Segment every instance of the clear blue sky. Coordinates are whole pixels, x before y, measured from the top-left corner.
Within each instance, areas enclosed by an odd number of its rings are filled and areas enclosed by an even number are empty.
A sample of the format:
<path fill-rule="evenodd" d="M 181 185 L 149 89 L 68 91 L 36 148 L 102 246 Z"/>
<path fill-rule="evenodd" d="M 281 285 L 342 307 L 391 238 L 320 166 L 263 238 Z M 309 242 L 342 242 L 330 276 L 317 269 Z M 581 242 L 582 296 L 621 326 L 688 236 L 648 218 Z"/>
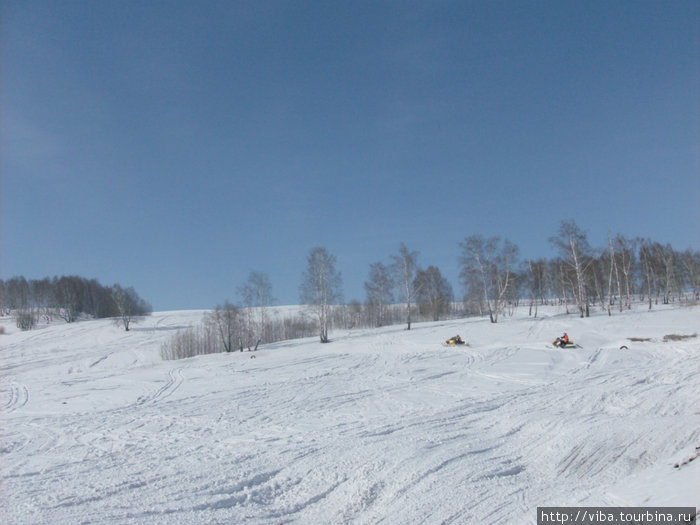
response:
<path fill-rule="evenodd" d="M 1 5 L 0 278 L 74 274 L 133 287 L 157 309 L 208 308 L 235 296 L 251 270 L 267 273 L 280 304 L 296 303 L 307 253 L 320 244 L 337 257 L 346 299 L 363 299 L 369 263 L 387 261 L 402 242 L 420 253 L 419 264 L 439 266 L 459 294 L 457 259 L 460 241 L 474 233 L 505 236 L 519 246 L 523 257 L 553 257 L 549 241 L 562 219 L 574 219 L 595 246 L 604 247 L 609 232 L 669 242 L 678 250 L 700 248 L 700 1 L 351 1 L 265 1 L 257 2 L 4 0 Z"/>

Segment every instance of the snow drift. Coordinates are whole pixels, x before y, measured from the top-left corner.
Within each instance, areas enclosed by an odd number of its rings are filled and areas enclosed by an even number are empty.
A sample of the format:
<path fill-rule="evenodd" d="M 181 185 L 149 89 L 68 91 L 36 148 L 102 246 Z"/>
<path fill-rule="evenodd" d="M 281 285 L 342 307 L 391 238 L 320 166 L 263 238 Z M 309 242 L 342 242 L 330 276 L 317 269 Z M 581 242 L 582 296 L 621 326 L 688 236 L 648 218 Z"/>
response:
<path fill-rule="evenodd" d="M 178 329 L 199 321 L 203 312 L 157 312 L 127 333 L 105 320 L 53 325 L 33 332 L 19 332 L 6 320 L 7 334 L 0 336 L 1 399 L 0 456 L 0 521 L 10 524 L 123 523 L 536 523 L 536 506 L 700 506 L 700 460 L 692 461 L 700 444 L 700 338 L 663 341 L 663 335 L 700 333 L 699 307 L 627 312 L 581 319 L 552 311 L 535 319 L 518 314 L 495 325 L 480 318 L 415 325 L 410 332 L 398 327 L 333 333 L 333 344 L 322 345 L 314 339 L 276 343 L 253 353 L 216 354 L 166 363 L 159 358 L 160 345 Z M 548 344 L 565 330 L 584 348 L 563 351 Z M 459 332 L 470 346 L 445 349 L 440 343 Z"/>

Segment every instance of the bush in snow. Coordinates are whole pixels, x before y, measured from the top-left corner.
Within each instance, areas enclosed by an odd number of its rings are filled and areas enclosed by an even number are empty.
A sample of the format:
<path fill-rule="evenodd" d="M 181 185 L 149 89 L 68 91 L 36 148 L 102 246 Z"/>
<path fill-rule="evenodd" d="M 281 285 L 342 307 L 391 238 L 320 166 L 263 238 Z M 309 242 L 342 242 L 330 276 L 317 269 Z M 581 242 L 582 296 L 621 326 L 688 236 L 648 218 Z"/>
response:
<path fill-rule="evenodd" d="M 170 360 L 181 359 L 201 355 L 222 352 L 223 350 L 211 325 L 206 324 L 188 328 L 179 331 L 161 346 L 161 357 L 166 360 Z"/>
<path fill-rule="evenodd" d="M 37 320 L 33 312 L 29 311 L 21 311 L 16 314 L 16 323 L 17 327 L 24 331 L 32 330 L 36 326 Z"/>

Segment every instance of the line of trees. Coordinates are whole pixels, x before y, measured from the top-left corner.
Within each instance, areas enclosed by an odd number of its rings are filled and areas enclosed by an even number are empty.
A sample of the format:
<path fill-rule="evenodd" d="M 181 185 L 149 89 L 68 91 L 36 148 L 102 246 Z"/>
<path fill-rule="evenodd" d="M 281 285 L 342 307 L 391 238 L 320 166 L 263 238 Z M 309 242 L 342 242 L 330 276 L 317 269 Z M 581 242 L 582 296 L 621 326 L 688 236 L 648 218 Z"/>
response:
<path fill-rule="evenodd" d="M 176 359 L 211 353 L 256 350 L 260 344 L 316 335 L 322 344 L 330 342 L 329 332 L 334 328 L 370 327 L 397 324 L 404 319 L 410 329 L 412 317 L 437 320 L 443 316 L 454 315 L 453 290 L 435 265 L 422 270 L 417 264 L 418 253 L 401 244 L 397 255 L 391 257 L 390 265 L 379 262 L 371 264 L 369 278 L 365 285 L 367 297 L 365 304 L 355 301 L 343 305 L 342 276 L 336 266 L 337 259 L 323 247 L 315 247 L 310 250 L 300 286 L 300 300 L 308 309 L 281 318 L 270 314 L 269 309 L 275 301 L 269 279 L 265 274 L 251 272 L 247 281 L 237 289 L 242 307 L 226 301 L 204 316 L 200 325 L 179 331 L 161 346 L 161 354 L 164 359 Z M 398 288 L 405 299 L 405 304 L 395 304 L 394 290 Z"/>
<path fill-rule="evenodd" d="M 206 315 L 200 328 L 192 329 L 170 345 L 181 349 L 164 348 L 163 356 L 174 357 L 257 348 L 260 344 L 315 335 L 324 343 L 331 341 L 329 335 L 334 328 L 377 327 L 405 323 L 409 331 L 414 320 L 436 320 L 474 315 L 488 316 L 493 323 L 520 304 L 529 301 L 530 315 L 536 316 L 539 304 L 559 304 L 583 317 L 590 315 L 592 308 L 604 309 L 609 313 L 631 308 L 633 301 L 645 300 L 651 310 L 654 304 L 700 300 L 700 252 L 689 250 L 680 252 L 665 244 L 646 239 L 630 239 L 620 235 L 610 236 L 606 248 L 595 249 L 590 246 L 585 232 L 572 221 L 562 221 L 550 242 L 557 254 L 556 258 L 519 260 L 519 248 L 507 239 L 474 235 L 464 238 L 458 260 L 463 296 L 456 301 L 452 287 L 437 266 L 420 267 L 419 254 L 402 243 L 386 263 L 379 261 L 370 265 L 365 283 L 365 302 L 343 303 L 342 280 L 335 257 L 322 246 L 310 249 L 300 287 L 300 298 L 308 310 L 281 318 L 269 312 L 275 302 L 269 278 L 263 273 L 251 272 L 247 281 L 238 288 L 239 303 L 224 302 Z M 32 329 L 41 318 L 48 322 L 57 317 L 70 323 L 82 316 L 97 318 L 113 317 L 127 330 L 134 321 L 151 313 L 151 307 L 131 288 L 102 286 L 98 281 L 74 276 L 63 276 L 32 281 L 19 276 L 0 283 L 0 308 L 3 314 L 13 314 L 20 329 Z"/>
<path fill-rule="evenodd" d="M 337 259 L 322 246 L 310 249 L 300 288 L 300 300 L 309 310 L 281 319 L 270 315 L 269 308 L 275 302 L 267 275 L 253 272 L 238 291 L 242 306 L 236 306 L 227 301 L 206 315 L 201 326 L 178 334 L 163 347 L 163 356 L 168 359 L 205 353 L 255 350 L 259 344 L 315 335 L 324 343 L 330 342 L 329 333 L 335 328 L 377 327 L 405 323 L 408 330 L 415 319 L 432 321 L 476 315 L 487 316 L 492 323 L 497 323 L 501 315 L 511 313 L 517 305 L 529 303 L 529 314 L 537 316 L 538 305 L 559 304 L 585 318 L 596 307 L 608 311 L 629 309 L 634 301 L 645 300 L 651 309 L 653 304 L 700 300 L 700 252 L 688 250 L 679 253 L 669 245 L 643 239 L 629 239 L 619 235 L 610 238 L 605 248 L 595 249 L 590 246 L 585 232 L 572 221 L 563 221 L 550 241 L 557 254 L 556 258 L 519 260 L 519 248 L 507 239 L 474 235 L 464 238 L 458 259 L 463 296 L 456 302 L 452 287 L 437 266 L 420 267 L 419 252 L 410 250 L 403 242 L 387 262 L 375 262 L 370 265 L 365 285 L 365 303 L 355 300 L 343 305 L 342 276 L 336 267 Z"/>
<path fill-rule="evenodd" d="M 259 344 L 317 336 L 317 326 L 313 319 L 307 316 L 300 315 L 278 316 L 267 313 L 263 332 L 265 336 L 261 338 L 257 324 L 250 325 L 251 316 L 249 316 L 246 308 L 242 308 L 226 301 L 223 305 L 219 305 L 213 310 L 205 314 L 200 324 L 178 331 L 161 345 L 161 356 L 165 359 L 179 359 L 201 355 L 224 352 L 255 351 Z"/>
<path fill-rule="evenodd" d="M 57 317 L 71 324 L 82 316 L 92 318 L 113 318 L 128 331 L 133 322 L 151 313 L 151 306 L 137 294 L 133 287 L 125 288 L 118 284 L 108 287 L 102 285 L 95 279 L 88 279 L 77 276 L 67 276 L 30 280 L 18 275 L 6 281 L 0 280 L 0 309 L 3 315 L 13 315 L 19 328 L 23 330 L 31 330 L 41 321 L 48 323 Z"/>
<path fill-rule="evenodd" d="M 388 265 L 380 261 L 370 265 L 365 286 L 365 304 L 354 301 L 344 307 L 336 300 L 333 316 L 328 315 L 327 302 L 318 317 L 322 342 L 328 340 L 328 326 L 380 326 L 398 323 L 397 313 L 403 307 L 406 326 L 409 330 L 416 314 L 422 321 L 470 315 L 487 315 L 492 323 L 497 323 L 500 315 L 511 312 L 515 306 L 529 299 L 530 315 L 537 315 L 537 305 L 554 303 L 563 305 L 568 313 L 570 307 L 582 317 L 589 316 L 593 307 L 604 309 L 611 315 L 614 310 L 630 309 L 634 300 L 645 300 L 651 310 L 653 304 L 700 300 L 700 252 L 689 250 L 678 252 L 669 245 L 646 239 L 630 239 L 621 235 L 609 236 L 607 247 L 596 249 L 591 247 L 586 234 L 573 220 L 561 222 L 557 231 L 549 240 L 557 255 L 554 259 L 536 259 L 520 260 L 518 246 L 506 239 L 476 235 L 469 236 L 460 244 L 461 252 L 458 258 L 463 295 L 461 301 L 456 302 L 451 285 L 436 266 L 421 267 L 418 262 L 419 252 L 411 250 L 403 243 L 399 244 L 398 252 L 390 256 Z M 315 284 L 310 269 L 303 279 L 306 292 Z M 315 248 L 312 253 L 320 250 L 331 262 L 331 269 L 335 273 L 335 259 L 322 248 Z M 307 304 L 316 304 L 313 294 L 306 293 L 301 296 Z M 340 290 L 333 290 L 334 298 L 342 297 Z M 332 286 L 340 287 L 339 273 Z"/>
<path fill-rule="evenodd" d="M 586 234 L 572 221 L 562 221 L 557 235 L 549 239 L 560 255 L 554 260 L 541 259 L 524 261 L 514 283 L 518 298 L 529 297 L 531 310 L 536 313 L 536 305 L 556 301 L 574 309 L 582 317 L 589 316 L 592 307 L 597 306 L 604 309 L 611 315 L 613 310 L 623 311 L 630 308 L 634 300 L 646 301 L 650 310 L 653 304 L 700 300 L 700 252 L 689 250 L 681 252 L 674 250 L 671 245 L 640 238 L 631 239 L 620 235 L 610 236 L 606 248 L 593 249 L 588 242 Z"/>

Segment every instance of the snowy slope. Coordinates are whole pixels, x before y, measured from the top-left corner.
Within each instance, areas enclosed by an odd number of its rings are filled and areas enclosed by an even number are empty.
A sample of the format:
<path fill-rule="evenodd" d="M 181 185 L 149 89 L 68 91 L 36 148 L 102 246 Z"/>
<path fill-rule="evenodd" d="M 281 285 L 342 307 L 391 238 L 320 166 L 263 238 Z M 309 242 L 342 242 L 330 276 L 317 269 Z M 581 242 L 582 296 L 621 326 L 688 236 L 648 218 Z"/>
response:
<path fill-rule="evenodd" d="M 420 324 L 408 333 L 401 327 L 333 333 L 332 345 L 309 340 L 271 344 L 255 353 L 221 354 L 168 362 L 159 360 L 160 344 L 178 329 L 200 320 L 202 312 L 158 312 L 127 334 L 108 321 L 89 321 L 20 333 L 5 321 L 9 334 L 0 336 L 0 470 L 0 523 L 130 523 L 387 523 L 536 523 L 536 506 L 573 505 L 661 505 L 700 506 L 700 459 L 674 468 L 695 455 L 700 442 L 700 338 L 663 343 L 662 335 L 700 333 L 700 309 L 696 307 L 597 315 L 585 320 L 555 312 L 533 319 L 520 314 L 493 325 L 482 319 Z M 565 329 L 584 349 L 556 350 L 547 344 Z M 457 332 L 471 343 L 467 348 L 445 348 L 439 343 Z M 631 343 L 627 337 L 651 337 L 651 342 Z"/>

